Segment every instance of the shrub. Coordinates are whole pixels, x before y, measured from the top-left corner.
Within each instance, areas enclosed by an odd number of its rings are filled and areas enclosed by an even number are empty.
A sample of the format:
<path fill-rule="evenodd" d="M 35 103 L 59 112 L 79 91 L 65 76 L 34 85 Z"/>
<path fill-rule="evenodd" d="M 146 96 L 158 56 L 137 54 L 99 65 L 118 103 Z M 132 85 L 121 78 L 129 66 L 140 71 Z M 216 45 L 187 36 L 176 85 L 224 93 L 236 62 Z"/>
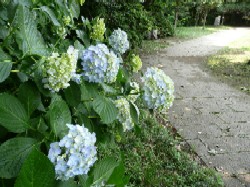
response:
<path fill-rule="evenodd" d="M 101 143 L 106 145 L 115 139 L 119 142 L 125 134 L 134 130 L 135 126 L 139 124 L 140 109 L 138 105 L 137 99 L 143 100 L 140 87 L 137 83 L 131 81 L 133 74 L 133 69 L 123 62 L 121 54 L 128 50 L 129 43 L 123 30 L 105 33 L 106 27 L 102 18 L 88 19 L 83 17 L 79 20 L 80 10 L 79 1 L 75 0 L 65 1 L 53 0 L 55 1 L 5 1 L 0 3 L 0 25 L 2 29 L 0 33 L 0 137 L 1 144 L 0 149 L 0 169 L 1 185 L 6 186 L 29 186 L 29 185 L 50 187 L 59 186 L 101 186 L 108 185 L 125 186 L 128 182 L 128 178 L 124 173 L 122 157 L 97 157 L 96 146 Z M 131 65 L 138 71 L 141 65 Z M 139 56 L 136 61 L 140 63 Z M 164 109 L 164 103 L 160 104 Z M 162 95 L 161 91 L 157 94 Z"/>

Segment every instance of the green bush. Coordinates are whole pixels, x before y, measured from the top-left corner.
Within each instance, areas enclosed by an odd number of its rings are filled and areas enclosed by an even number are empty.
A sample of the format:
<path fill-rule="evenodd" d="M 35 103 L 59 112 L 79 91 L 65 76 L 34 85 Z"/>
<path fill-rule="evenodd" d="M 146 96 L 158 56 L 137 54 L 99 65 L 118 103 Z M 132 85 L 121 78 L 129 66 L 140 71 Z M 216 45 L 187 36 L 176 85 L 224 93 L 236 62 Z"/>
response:
<path fill-rule="evenodd" d="M 86 1 L 87 6 L 82 9 L 82 14 L 90 18 L 95 16 L 104 17 L 106 22 L 106 25 L 109 30 L 113 30 L 119 28 L 127 32 L 129 39 L 131 43 L 131 48 L 135 48 L 142 45 L 142 41 L 146 37 L 147 31 L 151 31 L 154 25 L 155 21 L 154 17 L 150 15 L 150 13 L 145 10 L 141 3 L 117 3 L 113 5 L 106 3 L 98 3 Z"/>

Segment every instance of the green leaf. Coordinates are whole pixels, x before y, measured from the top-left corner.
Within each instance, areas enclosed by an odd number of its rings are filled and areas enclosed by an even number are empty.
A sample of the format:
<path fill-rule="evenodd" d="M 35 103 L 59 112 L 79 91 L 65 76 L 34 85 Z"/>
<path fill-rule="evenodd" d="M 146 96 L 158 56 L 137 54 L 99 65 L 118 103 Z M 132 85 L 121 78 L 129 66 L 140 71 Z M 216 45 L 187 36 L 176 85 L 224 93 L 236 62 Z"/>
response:
<path fill-rule="evenodd" d="M 68 131 L 68 127 L 65 125 L 71 123 L 71 114 L 69 109 L 68 106 L 65 101 L 60 98 L 61 99 L 55 99 L 57 100 L 53 101 L 49 107 L 49 119 L 51 128 L 57 137 L 61 138 L 66 135 Z"/>
<path fill-rule="evenodd" d="M 117 117 L 117 109 L 112 100 L 103 96 L 98 96 L 98 97 L 94 99 L 93 104 L 93 108 L 99 115 L 103 123 L 108 124 L 112 123 Z"/>
<path fill-rule="evenodd" d="M 25 161 L 22 167 L 15 183 L 15 187 L 54 187 L 55 175 L 54 167 L 52 163 L 50 161 L 47 156 L 35 149 L 33 149 L 33 150 Z"/>
<path fill-rule="evenodd" d="M 97 84 L 92 83 L 82 82 L 81 85 L 80 89 L 81 91 L 81 100 L 84 101 L 90 101 L 94 98 L 98 96 L 98 89 Z"/>
<path fill-rule="evenodd" d="M 129 102 L 130 104 L 130 114 L 132 119 L 135 124 L 138 124 L 139 122 L 139 113 L 138 109 L 139 111 L 138 107 L 134 104 L 135 103 Z"/>
<path fill-rule="evenodd" d="M 81 30 L 76 30 L 77 37 L 82 40 L 82 41 L 84 44 L 86 48 L 90 45 L 90 41 L 89 37 L 87 33 Z"/>
<path fill-rule="evenodd" d="M 93 171 L 94 180 L 93 184 L 99 185 L 104 179 L 104 181 L 108 181 L 114 170 L 119 164 L 114 157 L 108 157 L 103 160 L 102 160 L 97 163 L 96 163 L 95 167 Z"/>
<path fill-rule="evenodd" d="M 37 26 L 36 22 L 34 18 L 35 16 L 28 8 L 23 6 L 19 6 L 17 11 L 16 20 L 17 25 L 19 29 L 16 33 L 16 39 L 20 50 L 22 50 L 24 55 L 36 55 L 45 56 L 49 53 L 48 52 L 47 46 L 46 46 L 42 36 L 38 30 L 37 31 Z"/>
<path fill-rule="evenodd" d="M 0 124 L 10 131 L 11 132 L 17 133 L 24 132 L 28 127 L 28 122 L 29 118 L 27 114 L 27 113 L 22 105 L 19 101 L 18 99 L 13 96 L 3 93 L 4 94 L 0 94 Z"/>
<path fill-rule="evenodd" d="M 79 185 L 82 187 L 91 187 L 91 186 L 93 182 L 93 176 L 84 175 L 80 175 L 82 176 L 79 176 Z"/>
<path fill-rule="evenodd" d="M 46 6 L 41 6 L 40 8 L 43 12 L 47 13 L 49 17 L 55 26 L 61 26 L 61 25 L 58 21 L 53 11 L 53 10 Z"/>
<path fill-rule="evenodd" d="M 78 105 L 79 105 L 79 104 L 81 100 L 81 94 L 80 89 L 77 83 L 73 82 L 71 82 L 69 87 L 64 90 L 65 96 L 67 102 L 70 106 L 75 107 Z"/>
<path fill-rule="evenodd" d="M 35 145 L 36 144 L 36 140 L 31 138 L 18 137 L 18 138 L 9 139 L 0 146 L 0 153 L 1 157 L 0 158 L 0 176 L 4 178 L 8 178 L 15 177 L 17 176 L 22 165 L 24 161 L 30 153 Z"/>
<path fill-rule="evenodd" d="M 70 179 L 66 181 L 58 181 L 56 185 L 56 187 L 78 187 L 77 183 L 73 180 L 75 179 L 70 178 L 72 179 Z"/>
<path fill-rule="evenodd" d="M 104 83 L 101 83 L 102 89 L 103 87 L 104 92 L 109 93 L 113 93 L 114 94 L 118 92 L 112 87 Z"/>
<path fill-rule="evenodd" d="M 75 48 L 81 51 L 85 49 L 85 47 L 77 40 L 75 40 L 74 44 L 74 48 Z"/>
<path fill-rule="evenodd" d="M 3 82 L 9 77 L 12 66 L 12 63 L 10 62 L 1 62 L 0 60 L 0 83 Z"/>
<path fill-rule="evenodd" d="M 31 115 L 34 110 L 36 110 L 41 103 L 41 97 L 39 92 L 35 84 L 28 82 L 21 84 L 21 86 L 19 88 L 19 92 L 18 97 L 20 101 L 21 101 L 27 112 L 29 116 Z"/>
<path fill-rule="evenodd" d="M 3 51 L 1 47 L 0 48 L 0 83 L 4 81 L 5 81 L 6 77 L 7 79 L 10 74 L 11 69 L 12 67 L 11 58 Z"/>
<path fill-rule="evenodd" d="M 80 13 L 80 9 L 79 2 L 78 1 L 80 0 L 70 0 L 70 2 L 69 0 L 70 4 L 69 8 L 70 6 L 70 11 L 73 17 L 78 18 Z"/>
<path fill-rule="evenodd" d="M 128 182 L 123 179 L 126 179 L 125 174 L 125 168 L 123 162 L 121 161 L 119 165 L 120 166 L 117 166 L 114 170 L 107 183 L 110 184 L 112 184 L 116 186 L 117 187 L 124 187 L 127 183 L 125 182 Z"/>

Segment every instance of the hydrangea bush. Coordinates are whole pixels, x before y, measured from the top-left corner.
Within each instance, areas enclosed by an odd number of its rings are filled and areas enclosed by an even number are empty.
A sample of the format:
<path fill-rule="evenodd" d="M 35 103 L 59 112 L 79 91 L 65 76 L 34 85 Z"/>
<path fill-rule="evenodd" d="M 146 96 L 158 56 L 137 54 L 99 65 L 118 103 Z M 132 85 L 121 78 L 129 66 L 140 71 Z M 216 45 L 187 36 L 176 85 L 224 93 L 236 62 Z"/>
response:
<path fill-rule="evenodd" d="M 8 186 L 10 182 L 16 186 L 45 186 L 49 187 L 60 186 L 101 186 L 105 185 L 124 186 L 128 183 L 123 168 L 123 160 L 110 157 L 98 159 L 98 145 L 115 143 L 116 137 L 120 137 L 135 127 L 140 128 L 139 116 L 141 110 L 145 106 L 139 101 L 144 100 L 147 109 L 161 110 L 169 108 L 173 101 L 173 81 L 165 75 L 163 71 L 156 68 L 148 68 L 142 79 L 142 85 L 134 81 L 133 73 L 141 73 L 142 62 L 138 55 L 132 55 L 132 62 L 129 56 L 124 53 L 130 48 L 126 33 L 120 29 L 116 30 L 109 36 L 105 37 L 105 25 L 102 18 L 91 20 L 83 18 L 79 20 L 80 6 L 78 1 L 53 1 L 47 3 L 32 1 L 26 3 L 17 1 L 13 2 L 5 1 L 0 6 L 0 25 L 1 29 L 0 36 L 0 135 L 1 142 L 0 151 L 0 174 L 3 186 Z M 131 62 L 130 66 L 123 62 L 123 57 L 125 62 Z"/>

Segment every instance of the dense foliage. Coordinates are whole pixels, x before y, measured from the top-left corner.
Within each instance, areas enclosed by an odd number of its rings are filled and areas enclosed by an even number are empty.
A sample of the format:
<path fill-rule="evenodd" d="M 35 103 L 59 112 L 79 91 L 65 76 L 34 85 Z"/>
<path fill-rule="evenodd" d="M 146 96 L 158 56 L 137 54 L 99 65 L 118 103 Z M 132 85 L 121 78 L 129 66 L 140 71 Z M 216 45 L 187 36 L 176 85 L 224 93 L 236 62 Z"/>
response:
<path fill-rule="evenodd" d="M 61 0 L 47 1 L 24 1 L 5 1 L 0 4 L 0 94 L 0 156 L 0 167 L 1 185 L 6 186 L 28 186 L 32 184 L 37 187 L 68 186 L 102 186 L 106 185 L 125 186 L 129 180 L 122 168 L 123 160 L 122 153 L 118 151 L 119 157 L 105 156 L 101 158 L 97 156 L 99 151 L 97 147 L 101 144 L 107 145 L 113 142 L 120 141 L 125 134 L 134 129 L 140 129 L 139 122 L 140 110 L 145 107 L 151 109 L 166 109 L 172 104 L 174 88 L 172 80 L 161 71 L 155 68 L 151 70 L 156 80 L 147 73 L 143 76 L 144 86 L 132 81 L 134 72 L 139 72 L 142 65 L 141 60 L 138 55 L 132 54 L 123 59 L 123 55 L 130 47 L 127 34 L 121 27 L 107 33 L 104 20 L 98 17 L 91 19 L 80 17 L 80 2 L 76 0 L 65 1 Z M 158 85 L 157 81 L 161 81 Z"/>

